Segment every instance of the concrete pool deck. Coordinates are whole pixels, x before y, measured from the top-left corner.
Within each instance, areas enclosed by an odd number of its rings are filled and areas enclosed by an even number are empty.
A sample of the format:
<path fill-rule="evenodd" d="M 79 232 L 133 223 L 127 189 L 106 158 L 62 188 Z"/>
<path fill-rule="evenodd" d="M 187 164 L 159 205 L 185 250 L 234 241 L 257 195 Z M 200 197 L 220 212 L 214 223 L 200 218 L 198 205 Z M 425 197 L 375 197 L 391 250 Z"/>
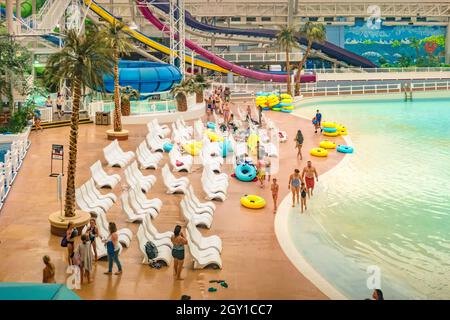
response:
<path fill-rule="evenodd" d="M 141 264 L 142 256 L 135 236 L 120 258 L 125 272 L 121 277 L 102 275 L 108 263 L 99 260 L 94 267 L 92 284 L 85 284 L 81 290 L 75 290 L 82 299 L 179 299 L 182 294 L 188 294 L 194 299 L 328 299 L 323 293 L 298 271 L 281 249 L 274 231 L 274 218 L 269 187 L 262 189 L 255 183 L 244 183 L 231 178 L 228 199 L 223 203 L 218 203 L 211 230 L 199 230 L 205 235 L 216 234 L 222 238 L 224 248 L 222 254 L 223 270 L 192 270 L 188 253 L 185 262 L 184 281 L 174 281 L 171 266 L 157 270 Z M 0 214 L 0 281 L 15 282 L 42 282 L 42 255 L 49 255 L 56 267 L 56 281 L 63 284 L 66 279 L 66 250 L 60 247 L 60 238 L 51 235 L 47 219 L 49 213 L 58 210 L 59 206 L 56 197 L 56 180 L 49 177 L 50 165 L 49 160 L 51 144 L 64 144 L 68 153 L 68 143 L 69 127 L 64 127 L 31 133 L 32 144 L 13 188 Z M 268 116 L 283 130 L 288 133 L 288 141 L 280 146 L 280 171 L 276 174 L 280 187 L 279 202 L 288 194 L 287 184 L 289 175 L 295 167 L 302 169 L 308 159 L 312 160 L 320 175 L 332 168 L 342 159 L 343 155 L 336 153 L 325 159 L 309 157 L 309 148 L 316 147 L 323 138 L 320 134 L 315 135 L 310 121 L 282 113 L 268 112 Z M 110 127 L 90 125 L 79 126 L 79 147 L 76 186 L 83 183 L 90 177 L 89 166 L 100 158 L 104 164 L 102 148 L 110 142 L 105 139 L 105 130 Z M 182 223 L 179 211 L 180 195 L 166 195 L 159 170 L 148 170 L 144 174 L 154 174 L 158 180 L 149 193 L 149 197 L 159 197 L 163 202 L 161 213 L 153 222 L 160 231 L 173 230 L 175 224 Z M 129 141 L 119 142 L 124 150 L 135 150 L 147 132 L 146 125 L 127 125 L 126 129 L 130 131 Z M 241 207 L 239 200 L 244 193 L 253 193 L 267 198 L 269 206 L 257 211 Z M 119 202 L 107 214 L 108 220 L 117 222 L 119 228 L 128 227 L 136 234 L 138 224 L 127 223 Z M 297 161 L 293 138 L 298 127 L 302 129 L 305 139 L 303 149 L 304 161 Z M 203 197 L 200 184 L 201 167 L 196 164 L 192 173 L 188 175 L 199 198 Z M 207 293 L 210 279 L 225 279 L 229 285 L 228 289 L 220 288 L 214 293 Z M 123 174 L 123 168 L 106 168 L 106 172 Z M 121 183 L 111 192 L 120 195 Z M 230 173 L 230 165 L 223 167 L 223 172 Z M 163 155 L 162 165 L 167 161 L 167 155 Z M 245 105 L 246 100 L 240 100 L 237 104 Z"/>

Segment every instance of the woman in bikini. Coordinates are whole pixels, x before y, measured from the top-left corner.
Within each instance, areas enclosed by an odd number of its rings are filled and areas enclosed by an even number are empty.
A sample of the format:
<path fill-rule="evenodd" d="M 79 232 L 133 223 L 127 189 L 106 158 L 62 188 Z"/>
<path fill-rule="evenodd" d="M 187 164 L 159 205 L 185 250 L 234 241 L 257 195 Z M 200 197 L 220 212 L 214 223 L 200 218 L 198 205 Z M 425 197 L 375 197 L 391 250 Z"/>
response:
<path fill-rule="evenodd" d="M 292 193 L 292 200 L 293 202 L 292 207 L 295 207 L 295 199 L 297 199 L 297 204 L 301 203 L 300 202 L 299 197 L 301 178 L 299 169 L 295 169 L 294 173 L 290 175 L 288 186 L 288 189 L 290 189 Z"/>
<path fill-rule="evenodd" d="M 185 250 L 184 246 L 188 243 L 181 231 L 181 226 L 177 225 L 174 230 L 174 234 L 171 239 L 171 240 L 173 244 L 172 255 L 174 259 L 174 276 L 175 276 L 177 280 L 182 280 L 181 276 L 181 272 L 182 272 L 185 255 Z"/>

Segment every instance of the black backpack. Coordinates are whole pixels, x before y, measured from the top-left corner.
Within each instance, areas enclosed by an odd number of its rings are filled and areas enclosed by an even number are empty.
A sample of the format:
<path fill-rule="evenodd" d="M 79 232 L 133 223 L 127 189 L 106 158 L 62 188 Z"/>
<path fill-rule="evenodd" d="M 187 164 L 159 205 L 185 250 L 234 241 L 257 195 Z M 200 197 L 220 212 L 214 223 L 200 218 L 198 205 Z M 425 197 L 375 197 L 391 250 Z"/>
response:
<path fill-rule="evenodd" d="M 151 260 L 155 259 L 158 255 L 158 250 L 154 243 L 150 241 L 147 241 L 146 245 L 145 243 L 145 251 L 149 260 Z"/>

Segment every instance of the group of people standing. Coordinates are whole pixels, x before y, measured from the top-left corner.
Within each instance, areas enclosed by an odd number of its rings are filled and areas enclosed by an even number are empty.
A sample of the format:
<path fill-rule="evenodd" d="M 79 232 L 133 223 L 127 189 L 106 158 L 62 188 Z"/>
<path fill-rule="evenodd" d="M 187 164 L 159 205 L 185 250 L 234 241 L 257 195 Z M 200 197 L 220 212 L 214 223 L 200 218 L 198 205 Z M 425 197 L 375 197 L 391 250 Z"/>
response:
<path fill-rule="evenodd" d="M 230 103 L 231 92 L 228 87 L 224 88 L 221 86 L 213 90 L 213 92 L 205 99 L 206 107 L 206 111 L 208 122 L 213 114 L 214 113 L 218 114 L 223 115 L 225 124 L 229 122 L 231 115 L 231 108 Z"/>

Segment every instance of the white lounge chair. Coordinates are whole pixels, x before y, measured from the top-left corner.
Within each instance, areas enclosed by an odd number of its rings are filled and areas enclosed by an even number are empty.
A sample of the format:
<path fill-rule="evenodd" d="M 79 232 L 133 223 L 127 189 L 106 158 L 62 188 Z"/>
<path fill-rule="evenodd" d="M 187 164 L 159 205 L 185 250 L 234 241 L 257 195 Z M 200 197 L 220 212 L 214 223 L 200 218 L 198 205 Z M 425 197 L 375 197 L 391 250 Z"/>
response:
<path fill-rule="evenodd" d="M 136 151 L 137 159 L 142 169 L 157 169 L 158 164 L 161 160 L 163 156 L 160 152 L 152 152 L 148 149 L 147 144 L 144 140 L 139 146 Z"/>
<path fill-rule="evenodd" d="M 143 255 L 143 258 L 142 263 L 145 264 L 149 264 L 151 261 L 149 261 L 145 248 L 147 241 L 152 241 L 153 243 L 152 239 L 148 239 L 146 236 L 142 225 L 139 227 L 136 235 L 138 240 L 139 247 Z M 159 246 L 161 247 L 157 247 L 158 251 L 158 256 L 154 259 L 152 261 L 161 262 L 165 263 L 166 265 L 170 265 L 170 264 L 172 260 L 171 249 L 167 246 Z"/>
<path fill-rule="evenodd" d="M 217 235 L 213 235 L 206 237 L 203 236 L 197 228 L 191 221 L 187 225 L 187 232 L 188 232 L 191 239 L 197 246 L 200 250 L 205 250 L 211 248 L 216 249 L 220 254 L 222 250 L 222 240 Z"/>
<path fill-rule="evenodd" d="M 151 234 L 154 239 L 158 240 L 166 238 L 167 239 L 171 239 L 171 237 L 175 234 L 171 231 L 168 231 L 160 233 L 153 224 L 152 221 L 151 217 L 149 215 L 145 215 L 142 226 L 143 225 L 147 232 Z"/>
<path fill-rule="evenodd" d="M 129 199 L 131 206 L 134 210 L 134 212 L 138 212 L 140 214 L 149 214 L 152 218 L 156 218 L 158 214 L 158 212 L 155 208 L 156 204 L 151 203 L 142 203 L 140 199 L 138 199 L 138 196 L 141 191 L 136 189 L 130 188 L 129 193 Z"/>
<path fill-rule="evenodd" d="M 188 248 L 194 263 L 194 269 L 201 269 L 205 268 L 210 267 L 217 269 L 217 268 L 222 269 L 222 261 L 220 255 L 215 248 L 211 248 L 203 250 L 200 250 L 197 246 L 191 239 L 191 238 L 188 232 L 186 235 L 188 243 Z"/>
<path fill-rule="evenodd" d="M 169 161 L 173 168 L 174 173 L 175 172 L 190 172 L 192 167 L 193 162 L 193 158 L 192 156 L 188 154 L 182 155 L 177 146 L 174 145 L 172 149 L 169 153 Z"/>
<path fill-rule="evenodd" d="M 122 193 L 120 197 L 121 201 L 122 211 L 126 214 L 128 223 L 129 222 L 142 222 L 145 216 L 145 212 L 144 214 L 136 214 L 129 204 L 129 199 L 128 201 L 129 195 L 126 191 Z"/>
<path fill-rule="evenodd" d="M 100 160 L 97 160 L 90 168 L 91 174 L 93 179 L 94 179 L 96 186 L 100 188 L 113 188 L 119 183 L 121 179 L 120 175 L 116 174 L 109 175 L 104 171 L 102 166 Z"/>
<path fill-rule="evenodd" d="M 131 151 L 125 152 L 121 149 L 117 139 L 116 139 L 103 149 L 103 151 L 105 158 L 110 166 L 115 167 L 123 167 L 134 157 L 134 153 Z"/>
<path fill-rule="evenodd" d="M 101 194 L 99 190 L 97 189 L 94 181 L 93 178 L 91 178 L 85 183 L 87 190 L 97 197 L 95 198 L 102 199 L 110 199 L 114 202 L 118 201 L 117 200 L 117 196 L 114 193 L 110 192 L 106 194 Z"/>
<path fill-rule="evenodd" d="M 87 202 L 86 201 L 81 193 L 81 189 L 76 189 L 75 192 L 75 197 L 76 203 L 80 210 L 84 211 L 89 213 L 95 217 L 99 215 L 100 214 L 105 212 L 103 208 L 99 206 L 95 206 L 91 205 Z"/>
<path fill-rule="evenodd" d="M 164 144 L 166 143 L 170 143 L 170 140 L 166 138 L 164 138 L 164 139 L 159 136 L 154 134 L 155 133 L 148 133 L 146 137 L 146 142 L 151 151 L 156 152 L 163 152 L 164 150 Z"/>
<path fill-rule="evenodd" d="M 197 214 L 193 213 L 183 200 L 180 203 L 180 210 L 182 215 L 187 223 L 191 221 L 194 225 L 198 226 L 202 226 L 208 228 L 208 230 L 211 226 L 212 222 L 213 219 L 211 215 L 207 213 L 203 214 Z"/>
<path fill-rule="evenodd" d="M 189 184 L 189 180 L 185 177 L 179 178 L 175 178 L 168 168 L 167 163 L 162 169 L 162 174 L 163 182 L 166 187 L 166 192 L 169 194 L 181 193 L 185 193 L 187 188 Z"/>
<path fill-rule="evenodd" d="M 189 186 L 186 193 L 185 193 L 189 200 L 193 202 L 196 206 L 196 207 L 203 208 L 208 208 L 212 210 L 213 211 L 215 211 L 216 207 L 216 206 L 212 201 L 204 202 L 200 202 L 200 201 L 195 194 L 193 189 L 192 185 L 189 185 Z"/>

